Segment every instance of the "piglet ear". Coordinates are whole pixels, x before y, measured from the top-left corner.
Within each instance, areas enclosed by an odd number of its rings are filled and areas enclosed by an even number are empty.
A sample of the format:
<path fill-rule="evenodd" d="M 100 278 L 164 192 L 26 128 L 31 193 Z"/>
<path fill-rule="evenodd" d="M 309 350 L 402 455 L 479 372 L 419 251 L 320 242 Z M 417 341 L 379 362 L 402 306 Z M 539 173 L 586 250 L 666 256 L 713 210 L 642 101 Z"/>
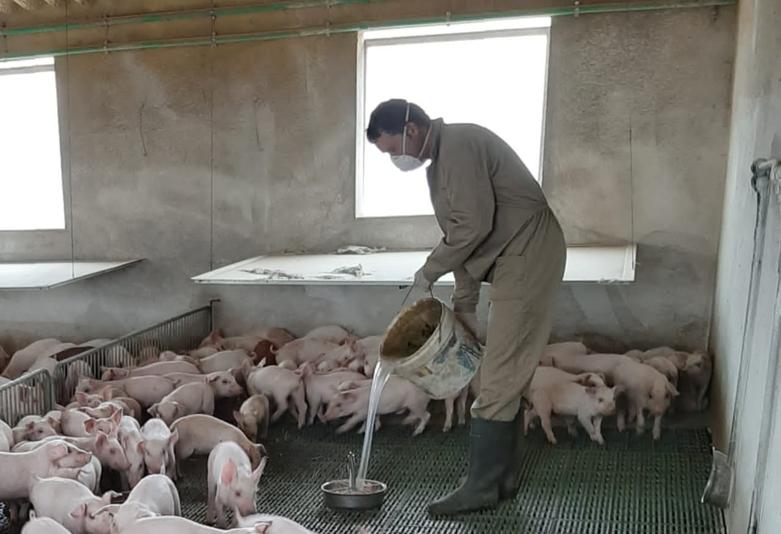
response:
<path fill-rule="evenodd" d="M 236 465 L 230 458 L 225 464 L 222 469 L 220 475 L 220 480 L 222 485 L 229 485 L 235 480 L 237 473 L 237 469 Z"/>
<path fill-rule="evenodd" d="M 106 444 L 108 439 L 108 436 L 104 433 L 100 431 L 97 434 L 95 441 L 96 446 L 102 446 Z"/>
<path fill-rule="evenodd" d="M 178 441 L 179 438 L 178 429 L 175 429 L 169 438 L 169 446 L 175 446 Z"/>
<path fill-rule="evenodd" d="M 142 454 L 146 453 L 145 452 L 145 446 L 143 441 L 139 441 L 137 445 L 137 451 Z"/>
<path fill-rule="evenodd" d="M 77 519 L 85 517 L 87 514 L 87 503 L 82 503 L 73 509 L 70 513 L 70 517 Z"/>
<path fill-rule="evenodd" d="M 53 446 L 49 447 L 47 454 L 49 460 L 54 461 L 58 460 L 66 456 L 68 452 L 67 446 L 63 443 L 60 443 Z"/>
<path fill-rule="evenodd" d="M 262 522 L 259 522 L 254 525 L 254 530 L 255 534 L 267 534 L 272 525 L 272 521 L 266 521 Z"/>
<path fill-rule="evenodd" d="M 238 411 L 234 410 L 233 412 L 233 416 L 236 423 L 238 423 L 242 420 L 241 413 Z"/>
<path fill-rule="evenodd" d="M 85 431 L 90 434 L 95 430 L 97 422 L 93 419 L 89 419 L 83 423 L 83 426 Z"/>
<path fill-rule="evenodd" d="M 122 419 L 122 411 L 117 409 L 111 417 L 111 421 L 116 424 L 120 424 Z"/>

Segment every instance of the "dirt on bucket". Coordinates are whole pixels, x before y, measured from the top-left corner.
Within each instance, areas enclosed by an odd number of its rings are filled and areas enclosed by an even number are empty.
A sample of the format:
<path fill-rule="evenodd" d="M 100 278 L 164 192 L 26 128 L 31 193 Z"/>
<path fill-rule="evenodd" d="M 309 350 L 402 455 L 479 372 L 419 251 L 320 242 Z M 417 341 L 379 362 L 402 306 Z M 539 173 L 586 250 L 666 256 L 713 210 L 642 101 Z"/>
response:
<path fill-rule="evenodd" d="M 397 316 L 392 323 L 380 347 L 380 357 L 386 359 L 399 359 L 406 358 L 416 353 L 429 339 L 439 325 L 441 313 L 441 303 L 435 299 L 427 298 L 417 302 Z"/>

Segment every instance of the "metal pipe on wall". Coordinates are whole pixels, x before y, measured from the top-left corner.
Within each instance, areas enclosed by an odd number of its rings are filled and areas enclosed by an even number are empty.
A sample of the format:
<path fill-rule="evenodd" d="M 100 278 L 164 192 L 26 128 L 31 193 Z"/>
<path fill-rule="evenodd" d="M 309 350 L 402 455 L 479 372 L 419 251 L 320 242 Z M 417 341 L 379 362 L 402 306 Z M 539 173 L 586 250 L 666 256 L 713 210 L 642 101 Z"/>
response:
<path fill-rule="evenodd" d="M 617 4 L 597 4 L 556 8 L 518 10 L 472 14 L 447 14 L 435 17 L 389 21 L 353 23 L 341 25 L 329 25 L 298 29 L 238 34 L 212 35 L 202 37 L 158 40 L 116 44 L 105 44 L 96 46 L 56 49 L 31 52 L 11 52 L 0 55 L 0 61 L 41 57 L 58 57 L 62 56 L 194 46 L 210 46 L 258 41 L 267 41 L 298 37 L 327 36 L 337 34 L 352 33 L 364 30 L 374 29 L 489 20 L 493 19 L 526 16 L 575 16 L 589 14 L 639 12 L 678 9 L 685 9 L 734 5 L 737 0 L 680 0 L 672 2 L 631 3 Z M 376 2 L 376 0 L 329 0 L 330 5 L 335 2 L 364 3 Z"/>

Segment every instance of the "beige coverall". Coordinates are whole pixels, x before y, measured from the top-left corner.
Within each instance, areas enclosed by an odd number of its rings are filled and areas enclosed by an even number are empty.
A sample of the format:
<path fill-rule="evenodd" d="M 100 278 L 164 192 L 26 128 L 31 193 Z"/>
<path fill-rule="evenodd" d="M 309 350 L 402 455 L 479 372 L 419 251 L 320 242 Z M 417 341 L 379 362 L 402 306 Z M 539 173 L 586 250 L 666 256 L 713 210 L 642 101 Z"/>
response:
<path fill-rule="evenodd" d="M 456 312 L 473 312 L 478 302 L 481 281 L 491 282 L 490 307 L 485 350 L 479 376 L 479 394 L 472 408 L 473 416 L 488 420 L 512 421 L 519 410 L 522 396 L 528 386 L 550 334 L 553 302 L 563 275 L 566 258 L 566 247 L 559 223 L 548 205 L 540 186 L 514 151 L 500 138 L 488 130 L 472 124 L 446 124 L 440 118 L 431 124 L 431 165 L 427 168 L 428 183 L 436 217 L 445 236 L 428 257 L 423 269 L 424 277 L 433 282 L 451 270 L 457 279 L 452 301 Z"/>

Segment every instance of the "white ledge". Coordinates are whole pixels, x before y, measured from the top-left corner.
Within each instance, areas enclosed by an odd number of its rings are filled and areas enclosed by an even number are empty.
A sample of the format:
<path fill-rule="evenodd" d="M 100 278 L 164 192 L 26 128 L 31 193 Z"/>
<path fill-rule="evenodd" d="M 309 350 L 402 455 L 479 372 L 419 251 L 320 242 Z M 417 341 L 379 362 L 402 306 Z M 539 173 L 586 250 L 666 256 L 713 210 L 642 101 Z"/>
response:
<path fill-rule="evenodd" d="M 119 270 L 141 261 L 141 259 L 118 261 L 57 261 L 0 263 L 0 290 L 48 290 Z"/>
<path fill-rule="evenodd" d="M 409 285 L 414 274 L 424 263 L 429 251 L 413 251 L 409 252 L 382 252 L 360 255 L 338 254 L 275 255 L 254 257 L 192 277 L 193 281 L 200 284 L 245 285 L 361 285 L 376 286 Z M 567 247 L 567 265 L 564 277 L 564 282 L 619 283 L 633 282 L 635 278 L 636 244 L 624 246 L 583 246 Z M 333 271 L 344 268 L 354 268 L 360 266 L 363 275 L 338 274 Z M 452 274 L 447 274 L 436 285 L 453 285 L 454 281 Z"/>

